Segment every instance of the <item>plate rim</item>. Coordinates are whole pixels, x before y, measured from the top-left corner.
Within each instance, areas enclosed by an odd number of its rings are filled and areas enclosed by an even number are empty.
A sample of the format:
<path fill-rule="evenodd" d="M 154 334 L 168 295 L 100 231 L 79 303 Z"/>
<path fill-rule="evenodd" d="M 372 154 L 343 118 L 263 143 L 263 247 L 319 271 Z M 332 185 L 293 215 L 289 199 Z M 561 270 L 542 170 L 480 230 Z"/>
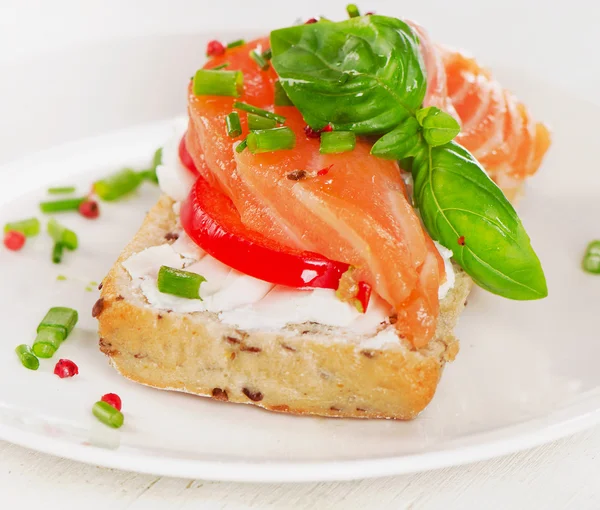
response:
<path fill-rule="evenodd" d="M 479 442 L 473 445 L 398 456 L 356 460 L 275 462 L 267 460 L 258 462 L 187 459 L 137 455 L 132 452 L 78 444 L 54 438 L 50 440 L 33 432 L 25 431 L 0 423 L 0 439 L 35 451 L 97 466 L 153 475 L 212 481 L 257 483 L 296 483 L 346 481 L 394 476 L 463 465 L 509 455 L 533 448 L 586 430 L 600 423 L 600 406 L 593 411 L 547 424 L 540 428 L 534 425 L 541 419 L 533 420 L 517 425 L 525 429 L 518 434 L 486 442 Z M 493 431 L 510 430 L 510 425 Z"/>
<path fill-rule="evenodd" d="M 355 459 L 294 461 L 252 460 L 187 459 L 170 456 L 144 455 L 141 449 L 125 447 L 115 451 L 58 438 L 49 438 L 32 431 L 0 423 L 0 439 L 44 453 L 99 466 L 160 476 L 169 476 L 217 481 L 275 483 L 288 482 L 316 482 L 354 480 L 414 473 L 477 462 L 526 450 L 582 431 L 600 423 L 600 393 L 562 407 L 557 407 L 552 413 L 533 417 L 529 420 L 470 435 L 470 444 L 462 443 L 441 449 L 435 449 L 403 455 Z M 0 172 L 10 170 L 14 172 L 26 165 L 39 165 L 40 160 L 80 150 L 87 145 L 100 143 L 101 139 L 135 134 L 141 130 L 164 130 L 173 123 L 173 119 L 135 125 L 58 145 L 0 165 Z M 0 194 L 0 204 L 9 201 L 21 193 Z M 28 183 L 27 189 L 37 189 L 40 185 Z"/>

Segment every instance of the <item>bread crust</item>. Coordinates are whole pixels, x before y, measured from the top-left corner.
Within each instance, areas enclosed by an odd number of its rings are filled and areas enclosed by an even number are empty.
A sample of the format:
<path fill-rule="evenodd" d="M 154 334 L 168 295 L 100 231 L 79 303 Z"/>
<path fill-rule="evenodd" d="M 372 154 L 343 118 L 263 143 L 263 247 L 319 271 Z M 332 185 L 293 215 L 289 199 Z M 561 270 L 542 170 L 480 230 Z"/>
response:
<path fill-rule="evenodd" d="M 99 324 L 100 348 L 109 358 L 112 365 L 124 376 L 132 380 L 155 388 L 173 390 L 209 397 L 217 400 L 256 405 L 272 411 L 335 417 L 411 419 L 426 407 L 433 397 L 445 363 L 453 360 L 458 351 L 458 341 L 452 333 L 472 285 L 470 278 L 456 266 L 456 285 L 441 303 L 441 312 L 435 338 L 425 347 L 416 351 L 408 341 L 380 349 L 366 349 L 361 346 L 366 338 L 340 329 L 309 323 L 289 326 L 280 331 L 246 331 L 221 323 L 216 314 L 208 312 L 186 313 L 166 312 L 151 308 L 140 291 L 133 286 L 129 275 L 122 265 L 127 258 L 145 248 L 165 243 L 177 226 L 172 200 L 164 194 L 148 214 L 141 228 L 126 248 L 102 283 L 101 298 L 94 308 Z"/>

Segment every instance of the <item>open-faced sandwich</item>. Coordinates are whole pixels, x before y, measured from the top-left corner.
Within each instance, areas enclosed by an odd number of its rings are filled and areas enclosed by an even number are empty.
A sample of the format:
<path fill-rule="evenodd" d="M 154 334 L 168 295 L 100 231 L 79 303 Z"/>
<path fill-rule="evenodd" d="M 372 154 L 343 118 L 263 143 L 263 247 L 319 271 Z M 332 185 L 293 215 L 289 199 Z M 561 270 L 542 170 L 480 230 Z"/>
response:
<path fill-rule="evenodd" d="M 123 376 L 153 387 L 186 392 L 225 401 L 255 404 L 274 411 L 337 417 L 412 419 L 431 401 L 445 363 L 455 358 L 459 343 L 452 333 L 473 282 L 494 294 L 519 301 L 546 297 L 545 275 L 512 203 L 525 179 L 536 171 L 550 143 L 548 129 L 534 122 L 525 106 L 494 80 L 489 72 L 464 54 L 432 43 L 422 28 L 410 22 L 379 15 L 360 16 L 352 6 L 350 19 L 339 23 L 323 19 L 273 31 L 270 36 L 249 42 L 208 43 L 208 61 L 188 83 L 188 118 L 164 148 L 158 174 L 163 194 L 105 279 L 95 314 L 99 321 L 100 347 Z"/>

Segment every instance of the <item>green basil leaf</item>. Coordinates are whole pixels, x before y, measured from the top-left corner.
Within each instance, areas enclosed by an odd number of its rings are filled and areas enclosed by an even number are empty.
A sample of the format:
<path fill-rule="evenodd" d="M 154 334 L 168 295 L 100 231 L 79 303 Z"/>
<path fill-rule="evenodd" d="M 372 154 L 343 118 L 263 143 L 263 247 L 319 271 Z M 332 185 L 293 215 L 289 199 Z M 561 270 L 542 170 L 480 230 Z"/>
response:
<path fill-rule="evenodd" d="M 424 110 L 427 110 L 426 115 L 418 121 L 423 127 L 423 135 L 428 144 L 433 147 L 441 146 L 453 140 L 460 133 L 460 126 L 454 117 L 447 113 L 435 107 L 431 107 Z M 419 120 L 419 114 L 422 110 L 416 113 Z"/>
<path fill-rule="evenodd" d="M 431 107 L 422 108 L 417 111 L 416 111 L 415 115 L 418 122 L 422 127 L 424 119 L 432 112 L 435 111 L 440 111 L 440 109 L 436 107 L 431 106 Z"/>
<path fill-rule="evenodd" d="M 397 127 L 388 133 L 382 136 L 373 146 L 371 150 L 372 155 L 385 159 L 399 160 L 415 155 L 415 151 L 420 145 L 422 141 L 421 133 L 421 127 L 415 117 L 409 117 Z"/>
<path fill-rule="evenodd" d="M 469 152 L 453 141 L 443 146 L 431 147 L 423 146 L 413 161 L 412 168 L 414 183 L 414 201 L 420 211 L 424 224 L 432 238 L 453 251 L 454 259 L 473 279 L 481 287 L 491 292 L 508 298 L 522 300 L 539 299 L 547 296 L 546 280 L 539 260 L 530 244 L 530 240 L 512 205 Z"/>
<path fill-rule="evenodd" d="M 355 18 L 337 23 L 316 23 L 275 30 L 271 34 L 272 63 L 288 96 L 312 128 L 319 129 L 330 123 L 335 130 L 353 131 L 358 134 L 381 134 L 392 130 L 415 112 L 422 105 L 427 85 L 417 37 L 408 25 L 395 18 L 373 15 Z"/>

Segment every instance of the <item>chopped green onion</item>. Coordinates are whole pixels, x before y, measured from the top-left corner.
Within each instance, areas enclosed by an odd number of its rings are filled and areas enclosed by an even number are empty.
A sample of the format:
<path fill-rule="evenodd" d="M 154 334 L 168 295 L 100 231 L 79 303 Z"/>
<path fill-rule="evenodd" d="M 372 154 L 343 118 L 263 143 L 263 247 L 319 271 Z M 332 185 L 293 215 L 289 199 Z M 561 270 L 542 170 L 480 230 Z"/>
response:
<path fill-rule="evenodd" d="M 4 233 L 11 231 L 15 231 L 20 232 L 27 237 L 32 237 L 38 235 L 40 230 L 40 221 L 36 218 L 30 218 L 19 221 L 11 222 L 7 223 L 4 227 Z"/>
<path fill-rule="evenodd" d="M 62 331 L 64 335 L 63 340 L 68 337 L 78 321 L 78 314 L 76 310 L 65 307 L 52 307 L 47 313 L 37 328 L 37 333 L 45 329 L 57 329 Z"/>
<path fill-rule="evenodd" d="M 346 8 L 348 14 L 350 18 L 359 17 L 360 13 L 358 7 L 354 4 L 348 4 Z"/>
<path fill-rule="evenodd" d="M 288 127 L 281 127 L 279 128 L 262 130 L 258 130 L 250 132 L 247 138 L 248 148 L 253 154 L 293 149 L 296 141 L 294 132 Z"/>
<path fill-rule="evenodd" d="M 155 169 L 149 169 L 139 172 L 142 181 L 147 181 L 155 183 L 153 184 L 158 184 L 158 178 Z"/>
<path fill-rule="evenodd" d="M 85 289 L 86 292 L 92 292 L 93 290 L 94 289 L 90 286 L 86 286 Z"/>
<path fill-rule="evenodd" d="M 52 259 L 53 263 L 58 264 L 62 262 L 63 254 L 64 250 L 64 246 L 61 242 L 56 242 L 53 247 L 52 254 Z"/>
<path fill-rule="evenodd" d="M 207 95 L 226 96 L 239 97 L 240 93 L 243 88 L 243 74 L 241 71 L 213 70 L 200 69 L 195 74 L 193 82 L 193 93 L 196 95 Z"/>
<path fill-rule="evenodd" d="M 156 167 L 162 163 L 162 159 L 163 151 L 162 146 L 155 151 L 155 152 L 153 156 L 152 168 L 156 169 Z"/>
<path fill-rule="evenodd" d="M 600 255 L 600 240 L 596 240 L 591 242 L 590 242 L 586 250 L 587 253 L 591 255 Z"/>
<path fill-rule="evenodd" d="M 276 80 L 274 86 L 274 102 L 275 106 L 293 106 L 292 102 L 281 84 L 280 80 Z"/>
<path fill-rule="evenodd" d="M 57 244 L 62 244 L 64 248 L 71 250 L 71 251 L 77 249 L 78 245 L 78 238 L 76 233 L 60 224 L 53 218 L 48 221 L 47 229 L 48 233 Z"/>
<path fill-rule="evenodd" d="M 230 64 L 229 62 L 225 62 L 221 64 L 210 69 L 215 70 L 219 70 L 227 68 Z M 193 77 L 192 78 L 193 80 Z"/>
<path fill-rule="evenodd" d="M 201 275 L 165 266 L 161 266 L 158 275 L 158 290 L 162 293 L 169 294 L 189 299 L 201 299 L 199 292 L 200 286 L 206 279 Z"/>
<path fill-rule="evenodd" d="M 158 184 L 158 178 L 156 172 L 157 167 L 162 163 L 162 147 L 156 150 L 153 157 L 152 165 L 149 169 L 139 172 L 142 179 Z"/>
<path fill-rule="evenodd" d="M 95 417 L 104 424 L 114 428 L 119 428 L 123 425 L 124 421 L 124 415 L 114 407 L 106 402 L 102 401 L 97 401 L 92 408 L 92 412 Z"/>
<path fill-rule="evenodd" d="M 346 131 L 332 131 L 321 133 L 320 154 L 333 154 L 346 152 L 354 150 L 356 143 L 356 136 L 354 132 Z"/>
<path fill-rule="evenodd" d="M 238 112 L 232 112 L 226 116 L 226 125 L 228 136 L 232 138 L 236 138 L 242 134 L 242 129 Z"/>
<path fill-rule="evenodd" d="M 251 113 L 274 120 L 281 124 L 285 123 L 285 117 L 263 109 L 242 102 L 236 101 L 233 105 L 234 108 Z"/>
<path fill-rule="evenodd" d="M 262 53 L 262 58 L 267 61 L 271 60 L 272 56 L 272 50 L 269 48 Z"/>
<path fill-rule="evenodd" d="M 242 46 L 245 44 L 245 40 L 243 39 L 238 39 L 227 44 L 227 49 L 231 49 L 237 47 Z"/>
<path fill-rule="evenodd" d="M 67 279 L 67 277 L 63 275 L 59 275 L 56 277 L 57 281 L 66 281 Z"/>
<path fill-rule="evenodd" d="M 264 59 L 264 57 L 255 50 L 250 50 L 249 55 L 259 67 L 260 69 L 264 71 L 268 69 L 269 65 L 268 61 Z"/>
<path fill-rule="evenodd" d="M 247 117 L 248 117 L 248 129 L 253 130 L 270 129 L 275 128 L 277 124 L 275 120 L 263 117 L 253 114 L 249 113 Z"/>
<path fill-rule="evenodd" d="M 40 202 L 40 208 L 43 213 L 52 213 L 72 211 L 77 211 L 80 205 L 87 198 L 83 197 L 81 198 L 65 199 L 61 200 Z"/>
<path fill-rule="evenodd" d="M 103 179 L 99 180 L 94 183 L 94 190 L 101 200 L 110 201 L 116 200 L 132 192 L 139 187 L 143 179 L 141 174 L 129 168 L 124 169 L 112 174 Z"/>
<path fill-rule="evenodd" d="M 32 353 L 28 345 L 23 344 L 16 347 L 15 351 L 19 358 L 23 366 L 31 370 L 37 370 L 39 367 L 39 361 L 37 357 Z"/>
<path fill-rule="evenodd" d="M 65 194 L 74 193 L 76 190 L 76 188 L 72 186 L 68 186 L 70 187 L 51 187 L 46 191 L 50 194 Z"/>
<path fill-rule="evenodd" d="M 588 246 L 582 262 L 582 266 L 584 270 L 589 273 L 596 274 L 600 274 L 600 240 L 590 242 Z"/>
<path fill-rule="evenodd" d="M 37 336 L 33 344 L 32 349 L 35 355 L 40 358 L 51 358 L 58 349 L 65 338 L 64 331 L 60 329 L 52 327 L 46 327 L 38 332 Z"/>
<path fill-rule="evenodd" d="M 592 274 L 600 274 L 600 257 L 595 255 L 588 255 L 584 257 L 582 265 L 584 270 L 585 271 Z"/>
<path fill-rule="evenodd" d="M 237 153 L 242 153 L 247 146 L 247 138 L 243 140 L 237 145 L 235 149 Z"/>

